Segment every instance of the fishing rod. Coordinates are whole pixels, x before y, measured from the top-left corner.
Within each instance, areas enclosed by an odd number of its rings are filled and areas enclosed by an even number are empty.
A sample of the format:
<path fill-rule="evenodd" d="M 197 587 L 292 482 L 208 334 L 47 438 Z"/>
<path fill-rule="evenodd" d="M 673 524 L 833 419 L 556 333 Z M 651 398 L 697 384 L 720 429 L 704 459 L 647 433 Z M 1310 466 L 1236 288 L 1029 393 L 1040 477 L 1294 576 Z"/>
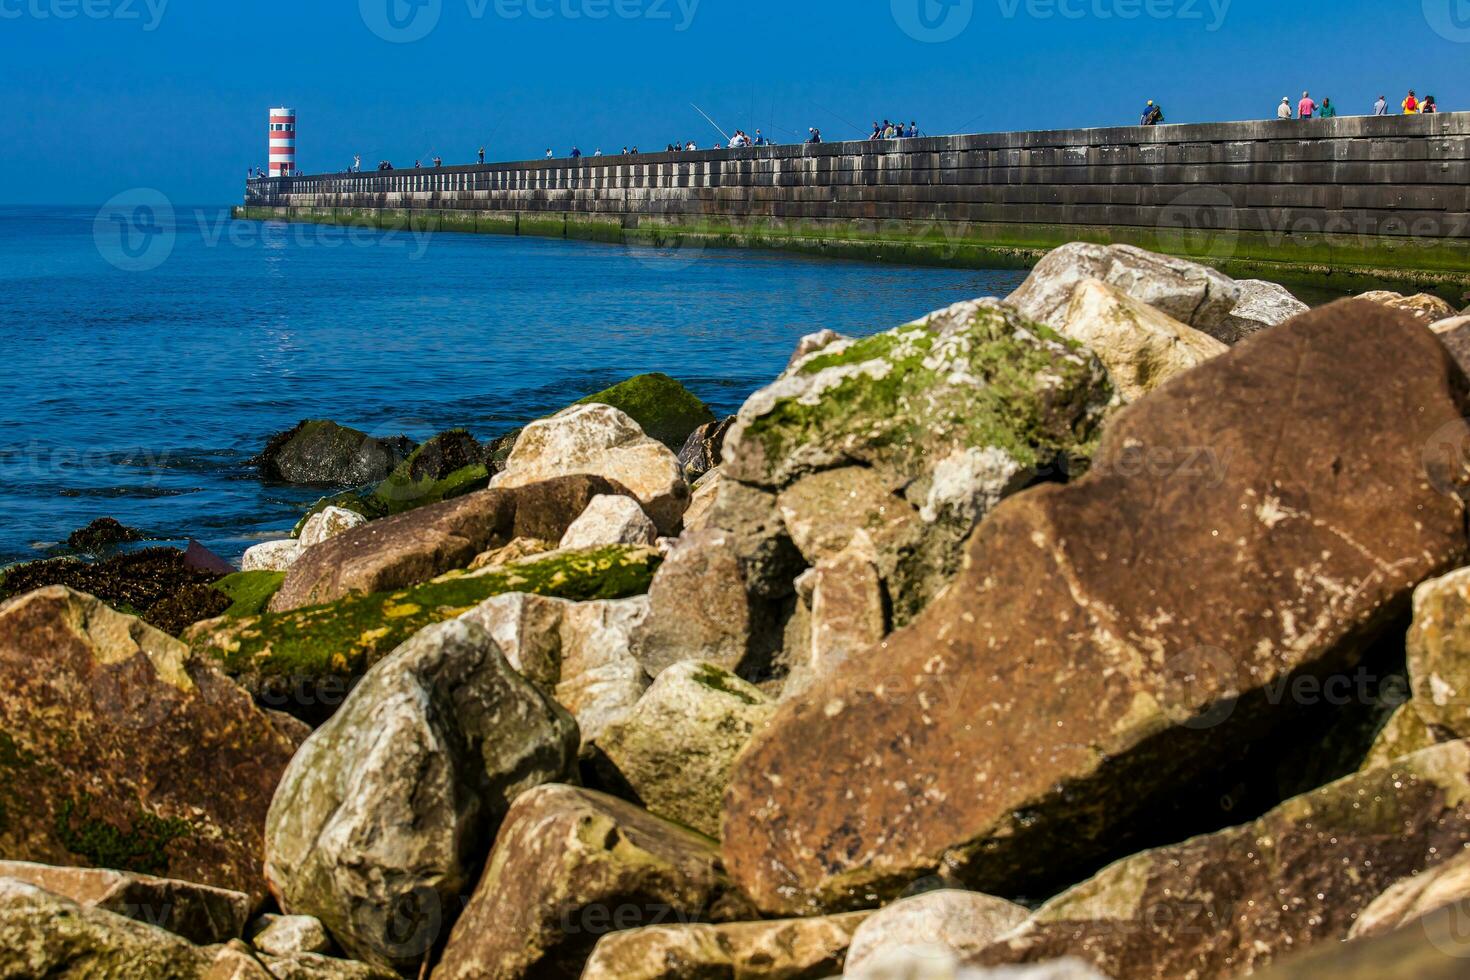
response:
<path fill-rule="evenodd" d="M 728 134 L 724 132 L 712 118 L 695 104 L 691 103 L 691 106 L 713 126 L 722 136 L 728 143 L 731 139 Z"/>

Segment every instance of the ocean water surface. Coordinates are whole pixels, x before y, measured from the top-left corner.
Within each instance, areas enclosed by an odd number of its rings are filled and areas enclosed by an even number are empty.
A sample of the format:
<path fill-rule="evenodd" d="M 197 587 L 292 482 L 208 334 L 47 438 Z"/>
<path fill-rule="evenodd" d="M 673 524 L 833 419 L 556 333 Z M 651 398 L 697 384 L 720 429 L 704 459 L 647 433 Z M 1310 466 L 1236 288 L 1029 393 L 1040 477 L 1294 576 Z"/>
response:
<path fill-rule="evenodd" d="M 417 440 L 458 425 L 486 440 L 641 371 L 662 371 L 680 379 L 720 413 L 730 413 L 781 370 L 800 336 L 824 327 L 855 335 L 877 332 L 964 298 L 1007 294 L 1025 273 L 912 268 L 743 251 L 692 248 L 663 250 L 552 240 L 447 234 L 417 235 L 301 225 L 232 223 L 224 207 L 148 212 L 143 234 L 89 208 L 0 208 L 0 565 L 41 556 L 79 526 L 106 515 L 168 540 L 196 538 L 228 557 L 289 528 L 324 489 L 263 484 L 250 462 L 271 436 L 305 418 L 328 418 L 378 435 L 405 433 Z"/>

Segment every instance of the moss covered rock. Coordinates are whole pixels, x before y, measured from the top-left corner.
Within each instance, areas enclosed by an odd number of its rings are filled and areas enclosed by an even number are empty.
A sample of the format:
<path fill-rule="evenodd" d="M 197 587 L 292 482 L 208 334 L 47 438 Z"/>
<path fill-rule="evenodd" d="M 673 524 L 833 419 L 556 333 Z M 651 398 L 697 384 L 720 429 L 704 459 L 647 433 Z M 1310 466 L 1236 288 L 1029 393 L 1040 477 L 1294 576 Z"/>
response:
<path fill-rule="evenodd" d="M 577 404 L 605 404 L 620 410 L 635 420 L 647 435 L 663 443 L 677 453 L 683 448 L 690 435 L 701 426 L 715 422 L 716 418 L 708 406 L 677 381 L 661 372 L 636 376 L 581 400 Z"/>
<path fill-rule="evenodd" d="M 257 572 L 240 572 L 219 580 L 211 587 L 222 593 L 230 600 L 231 604 L 222 614 L 228 617 L 236 618 L 257 615 L 264 612 L 270 600 L 280 588 L 285 578 L 284 572 L 261 571 Z"/>
<path fill-rule="evenodd" d="M 469 493 L 487 486 L 490 475 L 484 461 L 484 449 L 465 429 L 455 429 L 437 435 L 420 446 L 368 495 L 365 509 L 386 515 L 401 513 Z"/>
<path fill-rule="evenodd" d="M 303 687 L 314 688 L 325 682 L 358 677 L 376 662 L 425 626 L 460 616 L 492 596 L 516 591 L 576 600 L 617 599 L 645 593 L 660 558 L 650 549 L 609 548 L 582 552 L 559 553 L 482 574 L 454 576 L 397 592 L 354 595 L 327 604 L 203 624 L 189 638 L 194 647 L 217 660 L 225 671 L 271 705 L 299 714 L 304 708 L 295 699 Z"/>

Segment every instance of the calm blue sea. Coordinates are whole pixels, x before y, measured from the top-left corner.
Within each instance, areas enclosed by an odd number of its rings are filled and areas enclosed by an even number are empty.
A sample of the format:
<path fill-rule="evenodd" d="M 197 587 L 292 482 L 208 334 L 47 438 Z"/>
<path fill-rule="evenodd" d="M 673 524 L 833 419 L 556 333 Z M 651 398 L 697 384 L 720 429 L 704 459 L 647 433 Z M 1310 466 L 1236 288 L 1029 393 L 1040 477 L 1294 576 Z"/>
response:
<path fill-rule="evenodd" d="M 325 417 L 375 433 L 424 437 L 458 424 L 487 439 L 640 371 L 663 371 L 684 381 L 719 412 L 729 412 L 781 370 L 800 335 L 824 327 L 857 334 L 879 331 L 960 299 L 1010 292 L 1023 273 L 893 267 L 728 250 L 657 250 L 561 241 L 447 234 L 418 236 L 324 227 L 230 223 L 226 208 L 131 209 L 0 208 L 0 564 L 34 557 L 95 517 L 109 516 L 171 540 L 195 537 L 229 557 L 289 527 L 322 490 L 261 484 L 246 461 L 275 433 L 306 417 Z"/>

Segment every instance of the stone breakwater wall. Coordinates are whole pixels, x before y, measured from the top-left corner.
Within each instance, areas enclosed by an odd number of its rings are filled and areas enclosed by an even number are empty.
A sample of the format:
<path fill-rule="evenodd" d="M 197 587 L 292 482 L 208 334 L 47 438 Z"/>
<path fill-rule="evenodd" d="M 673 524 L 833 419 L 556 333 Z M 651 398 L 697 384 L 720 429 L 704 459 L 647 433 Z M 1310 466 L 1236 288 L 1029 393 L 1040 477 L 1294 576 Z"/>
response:
<path fill-rule="evenodd" d="M 1234 273 L 1337 280 L 1347 288 L 1362 280 L 1414 281 L 1424 285 L 1470 283 L 1470 112 L 1434 116 L 1351 117 L 1305 122 L 1264 121 L 996 134 L 668 153 L 251 180 L 235 217 L 407 229 L 549 236 L 676 247 L 735 246 L 791 249 L 846 257 L 960 266 L 1028 265 L 1048 249 L 1072 240 L 1125 243 L 1204 260 Z"/>

